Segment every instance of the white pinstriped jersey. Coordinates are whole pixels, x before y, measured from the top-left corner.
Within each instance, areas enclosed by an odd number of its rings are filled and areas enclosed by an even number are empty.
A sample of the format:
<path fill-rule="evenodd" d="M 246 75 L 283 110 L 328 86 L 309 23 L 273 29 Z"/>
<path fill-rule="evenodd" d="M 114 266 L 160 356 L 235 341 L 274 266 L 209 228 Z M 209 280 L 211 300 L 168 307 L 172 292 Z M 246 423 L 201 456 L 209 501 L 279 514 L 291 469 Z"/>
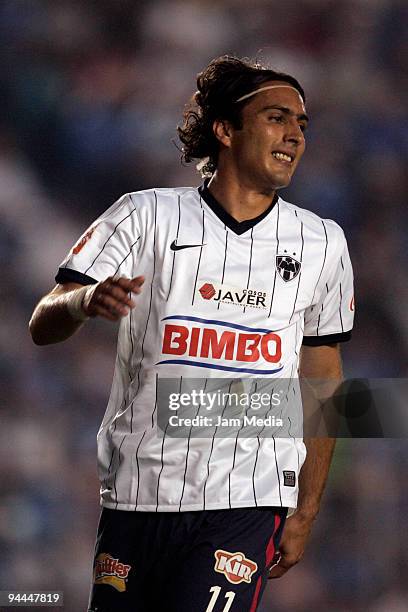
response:
<path fill-rule="evenodd" d="M 207 188 L 155 189 L 126 194 L 93 223 L 60 266 L 56 279 L 60 283 L 72 281 L 87 284 L 117 275 L 131 278 L 142 274 L 147 278 L 135 309 L 120 321 L 116 365 L 109 403 L 98 434 L 98 460 L 101 483 L 101 504 L 109 508 L 146 511 L 182 511 L 263 505 L 297 507 L 297 476 L 306 455 L 301 438 L 286 437 L 244 438 L 172 438 L 157 434 L 157 381 L 162 378 L 178 378 L 181 390 L 186 378 L 245 377 L 296 379 L 301 344 L 320 345 L 349 339 L 354 312 L 352 271 L 343 230 L 336 224 L 276 197 L 267 211 L 255 220 L 238 223 L 214 200 Z M 286 479 L 283 474 L 294 473 L 294 479 Z"/>

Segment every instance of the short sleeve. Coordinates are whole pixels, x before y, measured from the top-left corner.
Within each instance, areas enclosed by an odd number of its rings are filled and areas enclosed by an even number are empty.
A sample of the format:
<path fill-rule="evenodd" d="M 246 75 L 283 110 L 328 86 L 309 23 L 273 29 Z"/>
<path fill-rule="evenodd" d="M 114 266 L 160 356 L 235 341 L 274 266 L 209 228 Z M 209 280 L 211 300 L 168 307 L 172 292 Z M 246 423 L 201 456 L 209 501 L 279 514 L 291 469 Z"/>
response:
<path fill-rule="evenodd" d="M 120 275 L 131 278 L 133 269 L 137 245 L 140 238 L 140 226 L 136 209 L 130 196 L 126 194 L 116 202 L 92 224 L 81 236 L 61 264 L 55 279 L 57 283 L 74 282 L 82 284 L 91 284 L 105 279 L 110 276 Z"/>
<path fill-rule="evenodd" d="M 303 344 L 309 346 L 314 346 L 347 341 L 351 338 L 354 316 L 354 301 L 353 272 L 346 241 L 342 230 L 339 248 L 333 258 L 332 265 L 328 267 L 329 271 L 327 278 L 323 280 L 323 284 L 318 302 L 306 309 Z"/>

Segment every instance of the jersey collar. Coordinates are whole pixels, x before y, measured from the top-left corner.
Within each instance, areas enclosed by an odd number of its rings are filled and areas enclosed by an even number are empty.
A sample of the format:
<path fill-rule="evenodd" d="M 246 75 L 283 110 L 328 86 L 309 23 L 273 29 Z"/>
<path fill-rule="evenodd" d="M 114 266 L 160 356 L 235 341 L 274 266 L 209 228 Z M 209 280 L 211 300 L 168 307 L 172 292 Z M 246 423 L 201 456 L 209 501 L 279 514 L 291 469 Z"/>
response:
<path fill-rule="evenodd" d="M 240 235 L 251 229 L 266 217 L 274 207 L 278 200 L 278 197 L 276 193 L 269 207 L 261 214 L 254 218 L 239 222 L 229 214 L 210 192 L 207 185 L 208 185 L 208 178 L 198 189 L 199 193 L 202 198 L 218 218 L 232 231 L 238 235 Z"/>

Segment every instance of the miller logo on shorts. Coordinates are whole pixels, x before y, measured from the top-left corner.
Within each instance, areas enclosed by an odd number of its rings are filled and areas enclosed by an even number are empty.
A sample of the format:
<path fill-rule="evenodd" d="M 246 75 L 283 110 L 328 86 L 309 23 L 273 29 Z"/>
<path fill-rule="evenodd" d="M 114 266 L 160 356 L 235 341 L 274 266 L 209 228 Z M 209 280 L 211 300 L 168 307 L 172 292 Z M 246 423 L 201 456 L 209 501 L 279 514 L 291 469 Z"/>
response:
<path fill-rule="evenodd" d="M 270 296 L 268 292 L 247 288 L 241 288 L 207 281 L 197 290 L 202 299 L 229 305 L 238 306 L 249 308 L 265 309 L 269 308 L 270 302 Z"/>
<path fill-rule="evenodd" d="M 283 255 L 276 255 L 276 264 L 277 270 L 282 279 L 286 282 L 290 281 L 297 277 L 299 273 L 302 264 L 292 257 L 285 254 Z"/>
<path fill-rule="evenodd" d="M 224 574 L 228 581 L 233 584 L 239 584 L 242 582 L 250 583 L 253 575 L 257 571 L 258 567 L 256 563 L 245 557 L 244 553 L 238 552 L 232 553 L 222 550 L 217 550 L 214 554 L 216 559 L 216 563 L 214 568 L 216 572 Z"/>
<path fill-rule="evenodd" d="M 126 582 L 131 566 L 121 563 L 118 558 L 113 558 L 109 553 L 100 553 L 96 558 L 94 572 L 94 584 L 108 584 L 112 586 L 117 590 L 121 592 L 126 591 Z"/>
<path fill-rule="evenodd" d="M 85 245 L 91 238 L 97 226 L 96 224 L 95 226 L 91 227 L 79 240 L 73 248 L 72 251 L 73 254 L 76 255 L 82 250 Z"/>

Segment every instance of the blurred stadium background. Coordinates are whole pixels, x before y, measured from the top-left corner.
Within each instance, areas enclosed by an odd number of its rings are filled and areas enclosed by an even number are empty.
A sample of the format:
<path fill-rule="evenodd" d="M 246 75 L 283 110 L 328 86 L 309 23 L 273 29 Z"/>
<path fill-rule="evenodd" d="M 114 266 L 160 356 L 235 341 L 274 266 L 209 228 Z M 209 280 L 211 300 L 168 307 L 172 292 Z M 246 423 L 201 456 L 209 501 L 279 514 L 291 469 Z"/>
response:
<path fill-rule="evenodd" d="M 172 140 L 184 105 L 194 90 L 196 73 L 214 57 L 228 52 L 258 58 L 296 76 L 305 87 L 311 121 L 306 155 L 291 187 L 283 194 L 287 199 L 336 220 L 345 228 L 355 269 L 358 311 L 353 341 L 343 349 L 346 375 L 368 377 L 407 377 L 408 318 L 406 173 L 403 164 L 408 148 L 408 131 L 404 116 L 404 94 L 407 90 L 408 40 L 408 8 L 405 0 L 166 0 L 142 1 L 120 0 L 2 0 L 0 7 L 0 95 L 2 114 L 0 125 L 0 251 L 2 259 L 2 292 L 0 328 L 1 425 L 0 434 L 0 589 L 63 589 L 67 612 L 86 610 L 94 538 L 99 512 L 96 467 L 96 433 L 105 409 L 113 369 L 116 331 L 111 325 L 95 321 L 62 346 L 35 348 L 27 332 L 27 323 L 36 300 L 51 288 L 58 263 L 85 227 L 122 193 L 148 187 L 200 184 L 194 168 L 184 168 Z M 352 611 L 397 612 L 408 611 L 408 493 L 408 444 L 407 440 L 340 440 L 323 507 L 304 561 L 281 580 L 269 584 L 261 612 L 348 612 Z"/>

